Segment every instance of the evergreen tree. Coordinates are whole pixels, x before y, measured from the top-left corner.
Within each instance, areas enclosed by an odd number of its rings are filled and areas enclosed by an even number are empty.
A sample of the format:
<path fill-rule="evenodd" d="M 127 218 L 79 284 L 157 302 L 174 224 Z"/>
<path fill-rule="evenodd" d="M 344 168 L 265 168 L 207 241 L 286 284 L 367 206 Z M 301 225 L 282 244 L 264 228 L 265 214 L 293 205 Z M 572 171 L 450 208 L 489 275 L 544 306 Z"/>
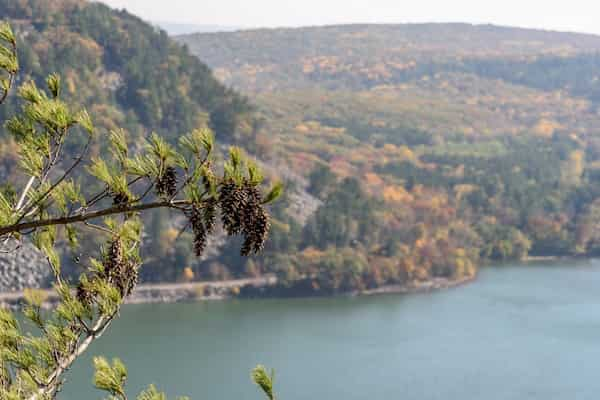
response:
<path fill-rule="evenodd" d="M 0 245 L 3 251 L 10 251 L 29 238 L 45 256 L 54 275 L 58 304 L 47 312 L 41 312 L 45 298 L 42 292 L 31 290 L 26 292 L 25 320 L 37 328 L 38 335 L 27 334 L 10 310 L 0 309 L 0 398 L 10 400 L 55 398 L 71 365 L 97 339 L 104 334 L 118 314 L 125 299 L 135 289 L 141 264 L 140 247 L 143 226 L 140 214 L 147 210 L 168 209 L 184 216 L 193 235 L 193 247 L 198 256 L 202 254 L 208 237 L 213 231 L 218 210 L 228 234 L 241 234 L 244 239 L 242 254 L 258 253 L 263 247 L 269 230 L 269 217 L 263 206 L 279 196 L 279 185 L 264 197 L 260 190 L 262 176 L 254 164 L 245 159 L 239 149 L 232 148 L 222 176 L 216 176 L 211 169 L 211 154 L 214 146 L 212 133 L 207 129 L 195 130 L 181 138 L 176 148 L 157 135 L 152 135 L 141 151 L 133 152 L 124 130 L 115 130 L 106 135 L 95 129 L 90 116 L 85 110 L 75 111 L 61 99 L 61 79 L 55 74 L 46 79 L 47 90 L 41 90 L 33 81 L 24 84 L 17 90 L 23 106 L 5 125 L 19 147 L 20 166 L 26 178 L 16 197 L 7 191 L 0 193 Z M 104 237 L 105 245 L 93 254 L 84 254 L 80 261 L 84 271 L 75 284 L 69 283 L 62 273 L 57 247 L 58 241 L 68 241 L 72 249 L 81 248 L 78 239 L 84 230 L 90 230 Z M 7 98 L 18 70 L 16 40 L 9 26 L 3 23 L 0 27 L 0 104 Z M 95 358 L 95 386 L 116 399 L 127 399 L 124 387 L 128 371 L 118 359 L 110 363 L 102 358 Z M 272 379 L 261 366 L 253 372 L 253 378 L 269 399 L 273 399 Z M 92 142 L 102 140 L 110 142 L 110 155 L 104 158 L 92 157 L 87 168 L 88 152 Z M 137 397 L 143 400 L 157 400 L 166 398 L 152 386 Z M 80 146 L 75 157 L 64 157 L 67 146 Z M 86 182 L 95 182 L 82 187 L 79 180 L 85 175 Z"/>

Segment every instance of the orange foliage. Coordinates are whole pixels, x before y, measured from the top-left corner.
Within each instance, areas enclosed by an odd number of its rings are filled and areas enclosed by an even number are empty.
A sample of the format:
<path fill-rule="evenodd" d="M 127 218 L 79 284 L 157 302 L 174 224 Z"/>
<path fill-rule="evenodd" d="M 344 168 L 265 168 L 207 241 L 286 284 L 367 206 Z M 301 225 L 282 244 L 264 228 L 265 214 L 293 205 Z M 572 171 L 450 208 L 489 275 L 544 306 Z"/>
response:
<path fill-rule="evenodd" d="M 385 201 L 392 203 L 400 203 L 410 201 L 412 201 L 412 196 L 401 186 L 386 186 L 383 190 L 383 197 Z"/>
<path fill-rule="evenodd" d="M 330 164 L 330 168 L 333 173 L 341 177 L 347 177 L 353 175 L 354 169 L 353 165 L 348 161 L 341 157 L 336 157 L 331 160 Z"/>
<path fill-rule="evenodd" d="M 367 187 L 371 188 L 376 187 L 378 187 L 384 184 L 384 182 L 381 178 L 380 176 L 375 173 L 371 172 L 367 173 L 366 173 L 364 177 L 364 181 Z"/>
<path fill-rule="evenodd" d="M 324 256 L 325 252 L 319 250 L 313 247 L 308 247 L 302 251 L 301 256 L 307 260 L 311 262 L 317 261 L 318 260 L 322 257 Z"/>
<path fill-rule="evenodd" d="M 533 129 L 533 132 L 540 137 L 551 138 L 555 131 L 562 126 L 556 122 L 546 119 L 540 119 Z"/>

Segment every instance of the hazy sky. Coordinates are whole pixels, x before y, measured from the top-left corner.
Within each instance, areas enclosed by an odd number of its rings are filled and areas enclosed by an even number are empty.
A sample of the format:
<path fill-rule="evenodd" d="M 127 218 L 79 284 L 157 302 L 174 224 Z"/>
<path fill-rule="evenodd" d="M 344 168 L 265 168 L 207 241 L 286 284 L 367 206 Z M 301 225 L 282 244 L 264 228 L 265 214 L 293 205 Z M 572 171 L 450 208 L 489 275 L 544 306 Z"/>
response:
<path fill-rule="evenodd" d="M 370 22 L 455 22 L 490 23 L 515 26 L 596 33 L 600 35 L 600 1 L 596 0 L 398 0 L 301 0 L 297 1 L 277 0 L 102 0 L 113 7 L 124 8 L 148 20 L 197 24 L 253 27 L 317 25 L 337 23 Z"/>

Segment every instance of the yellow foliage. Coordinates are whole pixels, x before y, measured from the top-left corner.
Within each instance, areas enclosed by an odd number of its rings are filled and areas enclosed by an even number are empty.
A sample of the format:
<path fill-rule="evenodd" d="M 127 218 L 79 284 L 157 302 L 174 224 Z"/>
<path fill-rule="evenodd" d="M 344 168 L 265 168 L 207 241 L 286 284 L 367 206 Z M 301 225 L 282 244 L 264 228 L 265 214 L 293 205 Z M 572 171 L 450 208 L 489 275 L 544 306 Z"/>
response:
<path fill-rule="evenodd" d="M 194 280 L 195 276 L 195 275 L 191 267 L 187 266 L 189 267 L 185 267 L 182 274 L 183 280 L 189 282 Z"/>
<path fill-rule="evenodd" d="M 76 85 L 75 80 L 73 76 L 69 74 L 68 76 L 67 74 L 65 81 L 65 85 L 64 85 L 67 89 L 68 93 L 73 94 L 75 93 L 77 88 Z"/>
<path fill-rule="evenodd" d="M 403 187 L 399 186 L 386 186 L 383 190 L 383 197 L 385 201 L 393 203 L 398 203 L 402 202 L 411 201 L 412 197 Z"/>
<path fill-rule="evenodd" d="M 309 74 L 315 71 L 315 66 L 312 64 L 308 62 L 306 62 L 302 64 L 302 69 L 304 74 Z"/>
<path fill-rule="evenodd" d="M 415 278 L 418 280 L 424 281 L 428 279 L 429 275 L 428 271 L 424 268 L 423 267 L 419 267 L 415 269 L 414 274 Z"/>
<path fill-rule="evenodd" d="M 416 239 L 414 247 L 419 249 L 424 247 L 426 244 L 427 243 L 426 238 L 421 238 L 417 240 Z"/>
<path fill-rule="evenodd" d="M 464 195 L 471 193 L 477 189 L 477 185 L 467 184 L 459 184 L 454 187 L 454 189 L 456 200 L 461 200 Z"/>
<path fill-rule="evenodd" d="M 387 144 L 384 144 L 383 149 L 385 152 L 391 153 L 395 153 L 397 149 L 397 147 L 393 144 L 389 143 L 385 143 Z"/>
<path fill-rule="evenodd" d="M 291 229 L 290 225 L 283 222 L 275 218 L 271 218 L 271 223 L 272 227 L 280 231 L 285 234 L 289 233 Z"/>
<path fill-rule="evenodd" d="M 325 253 L 313 247 L 309 247 L 302 251 L 302 256 L 306 259 L 310 261 L 315 261 L 321 258 Z"/>
<path fill-rule="evenodd" d="M 302 133 L 308 133 L 310 130 L 308 126 L 304 124 L 300 124 L 295 127 L 295 129 L 296 131 Z"/>
<path fill-rule="evenodd" d="M 558 129 L 562 127 L 558 122 L 542 118 L 544 119 L 539 120 L 537 124 L 534 126 L 533 131 L 535 134 L 541 137 L 550 138 L 554 133 Z"/>
<path fill-rule="evenodd" d="M 455 248 L 454 255 L 457 257 L 465 257 L 466 255 L 466 250 L 462 248 L 457 248 L 456 250 Z"/>
<path fill-rule="evenodd" d="M 380 176 L 375 173 L 371 172 L 367 173 L 366 173 L 364 178 L 365 184 L 369 187 L 375 187 L 383 185 L 384 183 Z"/>
<path fill-rule="evenodd" d="M 173 228 L 168 228 L 170 229 L 167 229 L 161 233 L 161 240 L 164 241 L 166 246 L 169 247 L 174 243 L 179 233 L 177 229 Z"/>
<path fill-rule="evenodd" d="M 401 145 L 398 150 L 398 155 L 403 159 L 412 161 L 417 159 L 414 153 L 411 149 L 404 145 Z"/>

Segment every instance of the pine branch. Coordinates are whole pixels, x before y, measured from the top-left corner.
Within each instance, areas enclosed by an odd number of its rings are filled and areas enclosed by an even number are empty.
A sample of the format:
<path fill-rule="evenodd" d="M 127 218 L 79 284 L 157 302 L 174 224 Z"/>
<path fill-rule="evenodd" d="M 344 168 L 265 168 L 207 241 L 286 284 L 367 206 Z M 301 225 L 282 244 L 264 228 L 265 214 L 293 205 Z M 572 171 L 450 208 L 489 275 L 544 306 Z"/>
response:
<path fill-rule="evenodd" d="M 30 177 L 19 199 L 15 208 L 15 211 L 19 212 L 23 206 L 28 193 L 31 189 L 31 188 L 34 183 L 36 178 L 34 176 Z"/>
<path fill-rule="evenodd" d="M 110 196 L 110 190 L 107 188 L 93 196 L 88 200 L 85 201 L 85 205 L 81 206 L 80 208 L 76 210 L 77 213 L 84 212 L 94 205 L 101 201 Z M 137 177 L 128 183 L 127 187 L 131 187 L 134 184 L 143 179 L 145 177 Z"/>
<path fill-rule="evenodd" d="M 94 326 L 88 330 L 85 339 L 75 346 L 71 354 L 61 361 L 54 371 L 50 374 L 48 378 L 41 386 L 37 393 L 30 396 L 27 400 L 38 400 L 46 398 L 45 396 L 54 395 L 59 387 L 60 383 L 60 378 L 70 367 L 77 358 L 82 355 L 93 342 L 94 341 L 102 336 L 118 313 L 118 309 L 112 314 L 105 317 L 100 317 Z"/>
<path fill-rule="evenodd" d="M 7 87 L 3 88 L 3 92 L 0 98 L 0 104 L 4 103 L 7 98 L 11 88 L 14 84 L 17 71 L 6 70 L 6 73 L 8 73 L 8 82 Z M 16 61 L 17 55 L 17 48 L 16 41 L 13 37 L 10 41 L 10 50 Z"/>
<path fill-rule="evenodd" d="M 55 398 L 64 382 L 64 375 L 95 340 L 102 336 L 119 312 L 124 300 L 136 286 L 142 261 L 140 253 L 142 222 L 137 213 L 147 210 L 162 208 L 180 210 L 194 230 L 194 250 L 201 256 L 208 235 L 213 231 L 217 211 L 224 211 L 228 233 L 242 233 L 245 237 L 242 254 L 262 249 L 269 227 L 268 215 L 263 208 L 262 196 L 256 187 L 263 180 L 260 172 L 243 158 L 241 151 L 233 148 L 222 178 L 216 178 L 208 160 L 214 145 L 214 135 L 207 129 L 194 131 L 180 139 L 180 147 L 186 152 L 180 154 L 162 138 L 153 133 L 147 144 L 145 154 L 129 159 L 125 131 L 110 134 L 112 160 L 97 159 L 89 171 L 104 188 L 98 193 L 82 193 L 79 186 L 67 179 L 84 161 L 88 153 L 94 129 L 90 116 L 84 111 L 74 115 L 66 104 L 58 99 L 60 91 L 60 77 L 51 74 L 46 81 L 49 96 L 31 83 L 23 85 L 19 93 L 26 103 L 20 115 L 11 120 L 8 128 L 18 139 L 24 168 L 31 175 L 16 203 L 1 197 L 2 221 L 11 225 L 0 227 L 0 240 L 6 244 L 11 238 L 20 239 L 22 235 L 34 234 L 35 245 L 43 252 L 54 274 L 61 302 L 47 319 L 39 314 L 42 300 L 30 299 L 24 316 L 41 329 L 39 337 L 23 334 L 11 314 L 0 316 L 0 321 L 9 331 L 11 339 L 1 346 L 0 354 L 6 350 L 16 358 L 5 364 L 0 359 L 0 391 L 17 390 L 21 399 L 46 400 Z M 60 267 L 60 258 L 56 248 L 57 234 L 54 229 L 38 230 L 45 227 L 66 226 L 68 239 L 76 244 L 78 234 L 70 225 L 78 223 L 109 234 L 108 247 L 100 249 L 101 259 L 90 258 L 90 263 L 76 287 L 71 287 L 63 277 Z M 15 63 L 3 63 L 0 104 L 6 99 L 18 69 L 15 38 L 8 27 L 0 32 L 2 54 L 13 53 Z M 90 134 L 78 155 L 65 161 L 64 148 L 68 135 L 76 124 Z M 257 383 L 272 400 L 272 377 L 258 376 Z M 177 187 L 177 167 L 185 172 L 184 183 Z M 107 218 L 103 227 L 92 220 L 114 215 L 123 218 Z M 149 187 L 132 187 L 137 182 L 148 179 Z M 122 400 L 128 400 L 122 388 L 114 394 Z M 64 164 L 65 172 L 55 173 L 56 166 Z M 22 374 L 29 374 L 25 380 L 13 383 L 13 377 L 19 381 Z M 158 199 L 150 197 L 153 188 L 157 191 Z M 104 200 L 113 198 L 110 206 L 103 204 Z"/>
<path fill-rule="evenodd" d="M 0 97 L 0 104 L 2 104 L 7 98 L 9 93 L 9 89 L 5 90 L 4 90 L 2 95 Z M 11 74 L 9 77 L 9 85 L 8 83 L 9 88 L 13 85 L 14 81 L 14 75 Z"/>
<path fill-rule="evenodd" d="M 91 135 L 83 148 L 79 156 L 75 160 L 73 164 L 67 169 L 59 179 L 55 182 L 33 203 L 27 206 L 27 208 L 22 213 L 16 223 L 17 224 L 21 221 L 28 215 L 43 201 L 69 176 L 72 172 L 84 159 L 87 154 L 89 147 L 91 143 Z M 59 156 L 59 151 L 58 150 L 55 159 Z M 33 179 L 33 177 L 29 180 Z M 26 193 L 24 190 L 24 194 Z"/>
<path fill-rule="evenodd" d="M 90 213 L 83 213 L 65 217 L 46 219 L 19 223 L 0 228 L 0 237 L 12 233 L 17 233 L 29 229 L 33 229 L 50 226 L 66 225 L 86 221 L 105 216 L 142 211 L 159 208 L 167 208 L 180 209 L 184 206 L 190 205 L 192 202 L 185 200 L 180 200 L 176 201 L 161 201 L 135 205 L 130 204 L 114 206 Z"/>

